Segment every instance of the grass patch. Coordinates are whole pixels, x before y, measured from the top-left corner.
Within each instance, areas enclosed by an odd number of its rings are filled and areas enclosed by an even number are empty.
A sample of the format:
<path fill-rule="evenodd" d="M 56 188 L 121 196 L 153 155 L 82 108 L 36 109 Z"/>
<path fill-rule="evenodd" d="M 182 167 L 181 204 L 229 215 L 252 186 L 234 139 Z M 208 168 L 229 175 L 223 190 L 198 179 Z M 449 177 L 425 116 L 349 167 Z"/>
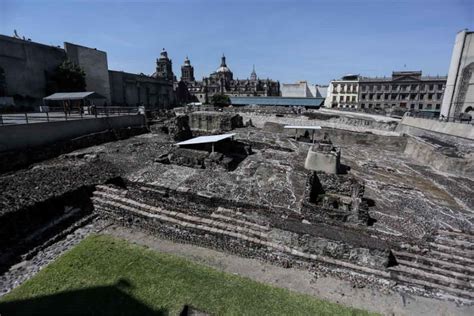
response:
<path fill-rule="evenodd" d="M 122 315 L 164 315 L 168 314 L 177 315 L 185 304 L 216 315 L 367 315 L 367 312 L 349 308 L 253 281 L 249 279 L 221 272 L 178 257 L 157 252 L 105 235 L 95 235 L 85 239 L 78 245 L 41 271 L 36 276 L 5 296 L 0 301 L 0 312 L 1 316 L 26 314 L 67 315 L 101 314 Z"/>

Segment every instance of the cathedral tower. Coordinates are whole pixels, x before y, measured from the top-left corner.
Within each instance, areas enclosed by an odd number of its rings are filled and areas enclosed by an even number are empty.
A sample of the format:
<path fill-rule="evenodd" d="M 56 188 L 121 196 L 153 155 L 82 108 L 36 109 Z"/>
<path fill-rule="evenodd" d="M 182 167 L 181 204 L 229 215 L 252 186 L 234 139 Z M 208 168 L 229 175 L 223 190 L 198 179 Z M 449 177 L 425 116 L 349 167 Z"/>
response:
<path fill-rule="evenodd" d="M 184 64 L 181 68 L 181 81 L 188 82 L 193 82 L 195 81 L 194 74 L 194 69 L 190 62 L 190 61 L 186 55 L 186 58 L 184 62 Z"/>
<path fill-rule="evenodd" d="M 154 75 L 156 78 L 165 80 L 169 81 L 173 81 L 174 77 L 172 70 L 172 63 L 171 59 L 168 58 L 167 52 L 163 47 L 163 50 L 160 55 L 160 59 L 157 59 L 157 64 L 156 71 Z"/>

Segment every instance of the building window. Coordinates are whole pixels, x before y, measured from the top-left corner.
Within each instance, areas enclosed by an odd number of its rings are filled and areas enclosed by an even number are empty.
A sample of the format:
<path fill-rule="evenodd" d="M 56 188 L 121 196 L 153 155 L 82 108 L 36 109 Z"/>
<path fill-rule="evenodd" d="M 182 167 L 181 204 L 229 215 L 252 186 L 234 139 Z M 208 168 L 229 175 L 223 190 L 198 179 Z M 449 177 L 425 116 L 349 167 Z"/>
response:
<path fill-rule="evenodd" d="M 440 104 L 436 104 L 436 110 L 440 110 L 441 105 Z"/>
<path fill-rule="evenodd" d="M 425 95 L 424 94 L 420 94 L 419 100 L 423 100 Z"/>
<path fill-rule="evenodd" d="M 385 94 L 384 97 L 385 100 L 389 100 L 389 94 Z"/>
<path fill-rule="evenodd" d="M 437 94 L 437 98 L 438 100 L 442 99 L 442 94 L 440 93 Z"/>
<path fill-rule="evenodd" d="M 387 90 L 385 91 L 389 90 L 389 85 L 385 84 L 387 85 L 384 85 L 384 90 Z"/>
<path fill-rule="evenodd" d="M 415 104 L 411 104 L 410 107 L 411 109 L 415 109 Z"/>
<path fill-rule="evenodd" d="M 429 85 L 429 90 L 432 91 L 434 89 L 434 85 L 432 84 Z"/>
<path fill-rule="evenodd" d="M 433 96 L 434 95 L 430 93 L 429 95 L 428 93 L 428 100 L 432 100 Z"/>
<path fill-rule="evenodd" d="M 426 90 L 425 89 L 425 84 L 421 84 L 420 87 L 420 91 Z"/>
<path fill-rule="evenodd" d="M 427 107 L 426 108 L 430 110 L 432 109 L 432 104 L 427 104 Z"/>
<path fill-rule="evenodd" d="M 366 94 L 362 94 L 361 96 L 364 101 L 366 98 Z"/>
<path fill-rule="evenodd" d="M 397 105 L 395 104 L 390 105 L 393 107 L 394 107 Z"/>
<path fill-rule="evenodd" d="M 373 100 L 373 98 L 374 94 L 369 94 L 369 99 L 372 100 Z"/>
<path fill-rule="evenodd" d="M 381 94 L 377 94 L 377 97 L 376 95 L 377 100 L 380 100 L 381 98 Z"/>
<path fill-rule="evenodd" d="M 377 85 L 376 88 L 378 91 L 381 90 L 381 85 Z"/>
<path fill-rule="evenodd" d="M 352 101 L 355 102 L 356 100 L 356 96 L 352 96 Z"/>
<path fill-rule="evenodd" d="M 340 96 L 340 101 L 343 102 L 344 100 L 344 96 Z"/>
<path fill-rule="evenodd" d="M 364 109 L 365 108 L 365 104 L 363 102 L 361 105 L 361 109 Z"/>
<path fill-rule="evenodd" d="M 421 109 L 419 110 L 423 109 L 423 104 L 419 104 L 418 107 L 418 109 Z"/>
<path fill-rule="evenodd" d="M 373 106 L 373 104 L 369 104 L 369 108 L 372 108 Z"/>
<path fill-rule="evenodd" d="M 438 84 L 438 90 L 442 90 L 443 88 L 443 84 Z"/>
<path fill-rule="evenodd" d="M 335 96 L 333 96 L 333 101 L 336 102 L 337 101 L 337 97 Z"/>

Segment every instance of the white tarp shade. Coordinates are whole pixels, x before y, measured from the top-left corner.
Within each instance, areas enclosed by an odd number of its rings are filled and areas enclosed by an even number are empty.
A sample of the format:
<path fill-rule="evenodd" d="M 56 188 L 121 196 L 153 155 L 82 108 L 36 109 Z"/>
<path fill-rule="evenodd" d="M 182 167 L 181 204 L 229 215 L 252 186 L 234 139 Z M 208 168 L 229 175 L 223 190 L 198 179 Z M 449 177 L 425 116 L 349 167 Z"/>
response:
<path fill-rule="evenodd" d="M 179 146 L 184 145 L 189 145 L 207 143 L 214 143 L 235 136 L 235 132 L 230 134 L 213 135 L 209 136 L 202 136 L 194 138 L 181 142 L 175 144 Z"/>
<path fill-rule="evenodd" d="M 283 127 L 286 129 L 298 129 L 313 130 L 317 130 L 321 129 L 321 126 L 297 126 L 287 125 Z"/>

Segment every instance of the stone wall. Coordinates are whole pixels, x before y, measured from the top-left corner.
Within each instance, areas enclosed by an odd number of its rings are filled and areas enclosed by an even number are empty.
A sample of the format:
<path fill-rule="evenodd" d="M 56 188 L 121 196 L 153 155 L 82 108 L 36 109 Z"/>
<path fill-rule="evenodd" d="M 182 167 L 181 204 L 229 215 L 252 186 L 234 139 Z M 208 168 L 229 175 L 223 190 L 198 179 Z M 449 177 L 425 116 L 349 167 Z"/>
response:
<path fill-rule="evenodd" d="M 472 157 L 473 154 L 463 155 L 457 152 L 456 147 L 439 147 L 434 144 L 419 137 L 408 137 L 407 145 L 404 151 L 405 154 L 415 160 L 430 166 L 438 170 L 467 177 L 474 178 L 474 160 Z"/>
<path fill-rule="evenodd" d="M 228 113 L 205 111 L 197 111 L 199 112 L 194 112 L 189 115 L 190 119 L 190 127 L 192 131 L 201 132 L 220 133 L 230 131 L 236 128 L 243 127 L 243 123 L 241 115 Z"/>
<path fill-rule="evenodd" d="M 328 119 L 314 118 L 303 115 L 285 114 L 275 115 L 277 114 L 251 113 L 245 113 L 243 112 L 239 114 L 242 116 L 244 123 L 250 120 L 255 127 L 262 128 L 266 122 L 270 122 L 288 125 L 301 125 L 320 126 L 330 128 L 341 129 L 358 132 L 370 132 L 379 135 L 396 136 L 400 135 L 395 130 L 397 123 L 395 122 L 385 122 L 361 118 L 357 118 L 341 116 L 327 116 Z"/>

